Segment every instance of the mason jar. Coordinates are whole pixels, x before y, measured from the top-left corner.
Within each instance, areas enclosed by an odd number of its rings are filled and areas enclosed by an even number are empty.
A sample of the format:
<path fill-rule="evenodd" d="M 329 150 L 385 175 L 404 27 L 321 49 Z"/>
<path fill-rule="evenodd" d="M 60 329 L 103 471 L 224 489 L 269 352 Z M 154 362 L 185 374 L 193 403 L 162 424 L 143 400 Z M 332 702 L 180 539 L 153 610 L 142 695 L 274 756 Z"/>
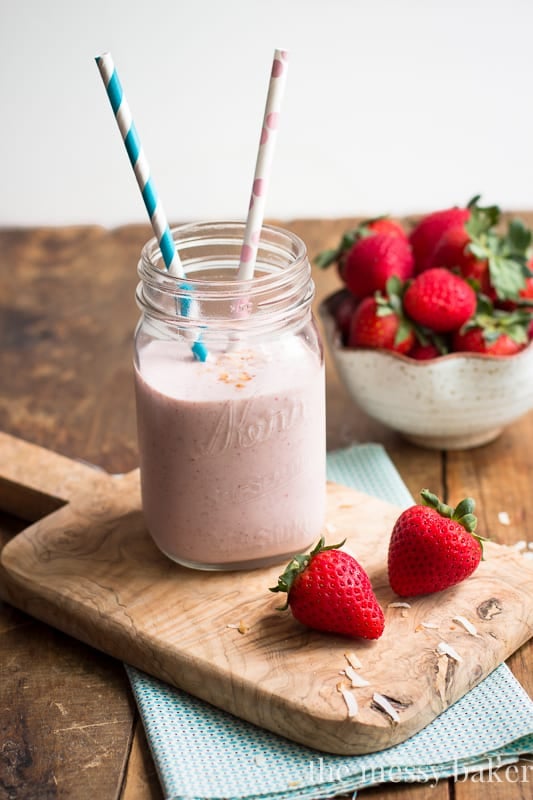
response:
<path fill-rule="evenodd" d="M 290 231 L 263 226 L 254 275 L 249 281 L 236 279 L 245 224 L 207 221 L 173 228 L 172 234 L 186 277 L 175 278 L 166 271 L 156 239 L 144 245 L 138 267 L 140 280 L 135 297 L 142 314 L 135 333 L 135 383 L 142 500 L 147 527 L 155 543 L 166 556 L 187 567 L 206 570 L 229 570 L 255 568 L 287 560 L 316 542 L 323 531 L 326 496 L 325 399 L 323 349 L 311 311 L 314 289 L 305 243 Z"/>

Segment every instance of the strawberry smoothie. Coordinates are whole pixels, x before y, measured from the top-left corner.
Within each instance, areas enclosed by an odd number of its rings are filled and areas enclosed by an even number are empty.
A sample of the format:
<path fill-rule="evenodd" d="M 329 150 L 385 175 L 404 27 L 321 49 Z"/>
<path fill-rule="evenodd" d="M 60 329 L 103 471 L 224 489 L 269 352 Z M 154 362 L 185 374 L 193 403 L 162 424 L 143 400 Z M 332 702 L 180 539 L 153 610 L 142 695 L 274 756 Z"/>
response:
<path fill-rule="evenodd" d="M 138 351 L 135 378 L 143 505 L 148 528 L 158 547 L 171 558 L 187 566 L 209 569 L 256 567 L 281 561 L 308 547 L 321 536 L 325 513 L 325 441 L 324 374 L 322 360 L 309 346 L 304 336 L 290 335 L 269 342 L 268 347 L 257 345 L 217 352 L 211 351 L 207 363 L 192 360 L 189 344 L 178 341 L 152 340 Z"/>

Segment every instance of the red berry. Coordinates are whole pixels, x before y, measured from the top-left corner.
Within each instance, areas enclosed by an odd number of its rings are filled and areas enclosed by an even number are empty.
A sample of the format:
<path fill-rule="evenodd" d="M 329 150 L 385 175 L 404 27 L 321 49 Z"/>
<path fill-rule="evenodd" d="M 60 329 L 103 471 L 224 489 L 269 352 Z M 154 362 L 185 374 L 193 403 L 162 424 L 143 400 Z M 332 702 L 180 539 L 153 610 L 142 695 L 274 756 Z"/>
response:
<path fill-rule="evenodd" d="M 461 327 L 474 313 L 476 309 L 476 295 L 473 289 L 465 280 L 446 269 L 434 267 L 425 271 L 416 276 L 405 292 L 403 300 L 405 310 L 409 317 L 419 324 L 439 333 L 451 332 Z"/>
<path fill-rule="evenodd" d="M 454 207 L 431 213 L 423 217 L 414 228 L 409 237 L 415 260 L 417 273 L 422 271 L 432 266 L 434 252 L 436 247 L 446 230 L 451 227 L 464 224 L 470 218 L 470 210 L 465 208 Z"/>
<path fill-rule="evenodd" d="M 423 490 L 421 494 L 425 505 L 414 505 L 402 513 L 396 521 L 390 539 L 388 555 L 388 574 L 391 587 L 399 596 L 408 597 L 441 591 L 462 581 L 471 575 L 479 564 L 482 556 L 481 538 L 474 534 L 476 519 L 473 515 L 474 501 L 468 498 L 460 503 L 456 509 L 443 504 L 430 492 Z"/>
<path fill-rule="evenodd" d="M 393 311 L 385 315 L 378 314 L 379 305 L 374 297 L 367 297 L 359 303 L 352 316 L 348 338 L 348 347 L 359 347 L 382 348 L 401 353 L 407 353 L 416 341 L 412 329 L 407 329 L 399 342 L 398 339 L 401 321 L 398 315 Z"/>
<path fill-rule="evenodd" d="M 400 237 L 404 239 L 408 238 L 407 234 L 400 222 L 397 221 L 388 217 L 381 217 L 365 224 L 366 228 L 374 233 L 387 234 L 385 235 Z"/>
<path fill-rule="evenodd" d="M 287 603 L 294 617 L 303 624 L 320 631 L 368 639 L 378 639 L 384 631 L 384 615 L 375 595 L 368 575 L 358 562 L 349 554 L 338 549 L 341 545 L 325 548 L 323 538 L 310 554 L 294 556 L 276 585 L 271 591 L 288 593 Z"/>
<path fill-rule="evenodd" d="M 533 300 L 533 276 L 525 278 L 525 284 L 524 288 L 519 291 L 519 297 L 523 299 L 529 300 Z M 529 269 L 532 269 L 533 263 L 529 261 Z"/>
<path fill-rule="evenodd" d="M 454 335 L 452 341 L 452 348 L 454 352 L 471 352 L 505 356 L 512 355 L 525 348 L 525 344 L 516 341 L 503 331 L 498 334 L 497 337 L 488 341 L 485 337 L 484 332 L 482 327 L 473 327 L 463 332 L 457 331 Z"/>
<path fill-rule="evenodd" d="M 477 281 L 482 291 L 488 290 L 490 286 L 490 279 L 488 269 L 488 261 L 479 259 L 467 249 L 471 239 L 463 224 L 454 226 L 447 229 L 441 238 L 432 257 L 433 265 L 437 267 L 445 267 L 449 269 L 458 268 L 462 276 Z"/>
<path fill-rule="evenodd" d="M 413 358 L 417 360 L 427 360 L 439 357 L 441 354 L 438 349 L 434 344 L 429 344 L 423 345 L 417 342 L 413 347 L 408 353 L 409 357 Z"/>
<path fill-rule="evenodd" d="M 349 333 L 352 317 L 358 302 L 354 296 L 348 293 L 342 295 L 335 307 L 333 314 L 337 328 L 341 336 L 343 342 L 347 341 Z"/>
<path fill-rule="evenodd" d="M 392 276 L 398 276 L 403 282 L 413 274 L 414 263 L 410 245 L 405 238 L 384 233 L 377 233 L 358 239 L 348 252 L 343 262 L 342 277 L 351 293 L 358 298 L 370 296 L 375 292 L 384 290 L 388 279 Z"/>

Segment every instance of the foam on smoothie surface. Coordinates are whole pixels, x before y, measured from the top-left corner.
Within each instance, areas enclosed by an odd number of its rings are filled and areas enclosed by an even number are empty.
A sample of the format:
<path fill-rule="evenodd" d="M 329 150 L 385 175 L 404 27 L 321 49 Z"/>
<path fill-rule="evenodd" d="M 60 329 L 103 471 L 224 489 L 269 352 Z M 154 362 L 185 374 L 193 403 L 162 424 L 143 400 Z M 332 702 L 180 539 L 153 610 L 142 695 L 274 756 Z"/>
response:
<path fill-rule="evenodd" d="M 142 349 L 140 356 L 142 378 L 155 390 L 168 397 L 182 400 L 187 399 L 204 402 L 214 399 L 218 402 L 228 399 L 243 399 L 257 395 L 283 392 L 300 383 L 308 381 L 313 357 L 303 341 L 291 337 L 276 344 L 269 343 L 268 354 L 260 348 L 236 350 L 217 353 L 211 352 L 207 362 L 194 362 L 185 349 L 174 342 L 153 342 Z"/>

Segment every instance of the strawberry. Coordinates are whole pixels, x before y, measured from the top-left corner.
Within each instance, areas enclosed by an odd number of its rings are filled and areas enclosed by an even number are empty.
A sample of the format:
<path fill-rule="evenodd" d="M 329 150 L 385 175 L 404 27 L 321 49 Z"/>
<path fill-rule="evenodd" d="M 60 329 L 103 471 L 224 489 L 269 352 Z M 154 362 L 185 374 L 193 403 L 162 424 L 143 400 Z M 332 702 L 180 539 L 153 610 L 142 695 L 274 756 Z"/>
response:
<path fill-rule="evenodd" d="M 406 232 L 399 221 L 398 221 L 385 216 L 381 217 L 375 218 L 363 223 L 360 227 L 363 231 L 366 230 L 375 233 L 379 233 L 402 238 L 407 239 L 408 237 Z"/>
<path fill-rule="evenodd" d="M 376 297 L 368 297 L 362 300 L 353 313 L 347 342 L 349 347 L 365 347 L 386 349 L 401 353 L 407 353 L 412 347 L 415 341 L 415 335 L 412 327 L 403 316 L 393 300 L 383 296 L 378 293 Z"/>
<path fill-rule="evenodd" d="M 362 222 L 356 227 L 345 232 L 337 248 L 326 250 L 322 252 L 316 257 L 315 262 L 320 268 L 328 267 L 331 263 L 336 263 L 339 276 L 344 282 L 344 274 L 347 257 L 355 245 L 361 240 L 376 234 L 382 237 L 390 237 L 402 240 L 405 246 L 396 248 L 402 252 L 409 251 L 407 234 L 401 224 L 396 220 L 383 216 Z M 359 297 L 370 295 L 374 290 L 384 288 L 377 285 L 368 291 L 365 290 L 365 295 L 354 293 Z"/>
<path fill-rule="evenodd" d="M 476 295 L 473 289 L 465 280 L 446 269 L 437 267 L 428 269 L 416 276 L 406 290 L 403 297 L 404 308 L 408 316 L 417 323 L 439 333 L 451 332 L 460 328 L 474 313 L 476 309 Z"/>
<path fill-rule="evenodd" d="M 531 315 L 529 311 L 519 308 L 513 311 L 507 311 L 494 308 L 491 302 L 486 298 L 480 297 L 477 312 L 473 317 L 462 329 L 455 332 L 452 338 L 452 351 L 457 352 L 474 352 L 495 355 L 511 355 L 525 348 L 528 342 L 528 330 L 531 320 Z"/>
<path fill-rule="evenodd" d="M 468 220 L 470 213 L 468 208 L 454 207 L 437 211 L 424 216 L 416 225 L 411 232 L 409 239 L 415 259 L 417 273 L 422 271 L 434 265 L 433 256 L 436 247 L 446 230 L 454 226 L 462 225 Z"/>
<path fill-rule="evenodd" d="M 442 354 L 436 345 L 431 343 L 423 344 L 417 342 L 409 351 L 407 355 L 412 358 L 418 360 L 427 360 L 438 357 Z"/>
<path fill-rule="evenodd" d="M 519 292 L 519 297 L 524 300 L 533 301 L 533 276 L 530 276 L 525 279 L 525 284 L 523 288 Z M 528 263 L 528 268 L 533 271 L 533 261 L 530 260 Z"/>
<path fill-rule="evenodd" d="M 515 301 L 508 300 L 504 301 L 497 301 L 498 307 L 507 310 L 515 310 L 520 307 L 533 308 L 533 276 L 531 276 L 526 278 L 524 287 L 519 291 L 517 300 Z M 533 263 L 531 260 L 528 264 L 528 269 L 532 271 Z"/>
<path fill-rule="evenodd" d="M 474 533 L 477 521 L 473 513 L 476 503 L 470 498 L 465 498 L 455 509 L 440 502 L 437 496 L 425 489 L 421 491 L 422 504 L 410 507 L 401 514 L 395 523 L 390 539 L 388 555 L 388 574 L 391 587 L 399 596 L 408 597 L 441 591 L 466 579 L 475 571 L 482 557 L 482 538 Z"/>
<path fill-rule="evenodd" d="M 472 240 L 465 226 L 460 225 L 448 228 L 441 238 L 433 254 L 432 261 L 435 267 L 457 268 L 463 277 L 474 280 L 485 293 L 489 292 L 490 282 L 488 258 L 479 259 L 470 251 L 469 246 Z"/>
<path fill-rule="evenodd" d="M 454 352 L 472 352 L 492 355 L 507 356 L 514 354 L 525 348 L 525 343 L 518 343 L 505 332 L 498 333 L 494 338 L 487 340 L 483 327 L 475 327 L 469 329 L 464 332 L 455 332 L 452 345 Z"/>
<path fill-rule="evenodd" d="M 516 300 L 526 285 L 526 279 L 531 273 L 528 265 L 529 251 L 532 238 L 531 233 L 518 218 L 510 220 L 505 235 L 494 229 L 500 218 L 500 210 L 497 206 L 480 208 L 474 202 L 471 206 L 471 215 L 464 227 L 468 238 L 464 247 L 463 256 L 456 264 L 464 277 L 474 280 L 482 293 L 491 299 L 501 301 Z"/>
<path fill-rule="evenodd" d="M 371 295 L 376 291 L 383 291 L 389 278 L 394 275 L 404 281 L 413 274 L 414 264 L 413 257 L 409 243 L 404 238 L 383 233 L 376 233 L 357 240 L 346 255 L 343 265 L 342 276 L 348 288 L 356 298 L 363 298 Z"/>
<path fill-rule="evenodd" d="M 329 311 L 335 321 L 337 329 L 341 336 L 342 341 L 346 342 L 348 338 L 350 327 L 352 317 L 358 302 L 348 290 L 342 290 L 331 297 L 328 305 Z"/>
<path fill-rule="evenodd" d="M 320 631 L 335 633 L 351 637 L 361 637 L 367 639 L 378 639 L 384 631 L 384 615 L 373 591 L 369 577 L 353 556 L 339 549 L 343 543 L 326 547 L 323 537 L 309 554 L 296 555 L 289 563 L 283 574 L 279 577 L 277 586 L 269 590 L 273 592 L 287 592 L 287 602 L 279 611 L 290 607 L 293 616 L 303 624 Z"/>

